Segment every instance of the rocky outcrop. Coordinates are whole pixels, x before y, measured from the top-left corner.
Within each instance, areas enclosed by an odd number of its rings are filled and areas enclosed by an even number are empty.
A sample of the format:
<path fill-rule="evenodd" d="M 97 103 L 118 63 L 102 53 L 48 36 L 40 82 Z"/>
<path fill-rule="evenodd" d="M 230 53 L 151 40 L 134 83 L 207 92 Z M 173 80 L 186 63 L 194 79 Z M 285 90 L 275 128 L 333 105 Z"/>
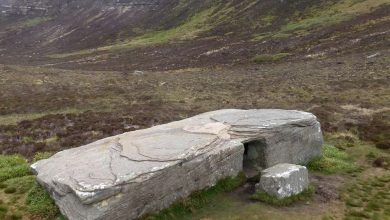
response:
<path fill-rule="evenodd" d="M 309 187 L 309 183 L 308 172 L 306 167 L 298 165 L 284 163 L 282 164 L 278 164 L 272 167 L 266 169 L 262 171 L 260 182 L 256 186 L 257 191 L 261 192 L 265 192 L 269 195 L 279 198 L 279 199 L 288 197 L 299 194 Z"/>
<path fill-rule="evenodd" d="M 192 192 L 212 186 L 220 179 L 229 176 L 234 176 L 243 170 L 244 159 L 250 158 L 251 164 L 260 167 L 267 167 L 280 163 L 304 163 L 321 154 L 322 135 L 319 123 L 314 115 L 305 112 L 281 110 L 238 110 L 230 109 L 205 113 L 188 119 L 111 137 L 77 148 L 63 151 L 46 160 L 39 161 L 31 166 L 37 174 L 37 179 L 51 194 L 62 213 L 70 219 L 133 219 L 148 213 L 155 212 L 168 207 L 176 200 L 189 196 Z M 255 152 L 255 156 L 248 155 Z"/>

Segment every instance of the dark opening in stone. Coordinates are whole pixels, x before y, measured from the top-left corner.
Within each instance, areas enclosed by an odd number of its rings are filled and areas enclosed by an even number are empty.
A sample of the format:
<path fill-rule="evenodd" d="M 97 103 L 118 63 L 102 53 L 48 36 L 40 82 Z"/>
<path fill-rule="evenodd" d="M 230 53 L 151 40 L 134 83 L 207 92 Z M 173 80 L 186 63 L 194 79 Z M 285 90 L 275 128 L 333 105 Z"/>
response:
<path fill-rule="evenodd" d="M 257 175 L 258 175 L 262 168 L 265 168 L 266 161 L 265 160 L 265 153 L 266 145 L 264 141 L 262 140 L 256 140 L 244 143 L 244 149 L 243 166 L 243 170 L 248 178 L 253 177 Z"/>

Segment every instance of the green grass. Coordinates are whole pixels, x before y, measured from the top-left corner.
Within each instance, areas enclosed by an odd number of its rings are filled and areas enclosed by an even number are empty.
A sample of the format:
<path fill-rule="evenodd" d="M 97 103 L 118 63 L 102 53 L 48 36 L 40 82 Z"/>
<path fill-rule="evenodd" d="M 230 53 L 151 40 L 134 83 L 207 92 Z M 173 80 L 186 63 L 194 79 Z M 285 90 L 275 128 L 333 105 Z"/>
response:
<path fill-rule="evenodd" d="M 268 54 L 256 55 L 256 56 L 252 58 L 252 61 L 259 64 L 261 63 L 273 61 L 277 61 L 282 59 L 290 55 L 290 53 L 279 53 L 277 54 Z"/>
<path fill-rule="evenodd" d="M 357 146 L 361 144 L 357 135 L 351 132 L 339 132 L 335 134 L 327 134 L 326 137 L 327 143 L 336 147 L 336 148 L 345 150 L 346 149 Z"/>
<path fill-rule="evenodd" d="M 346 205 L 352 207 L 362 207 L 363 205 L 363 201 L 362 201 L 358 199 L 349 199 L 346 201 Z"/>
<path fill-rule="evenodd" d="M 26 161 L 25 164 L 7 166 L 2 168 L 0 168 L 0 182 L 2 182 L 12 178 L 20 177 L 28 175 L 32 174 L 31 173 L 29 165 Z"/>
<path fill-rule="evenodd" d="M 118 46 L 120 47 L 127 46 L 138 46 L 158 44 L 166 43 L 172 40 L 187 40 L 195 38 L 201 33 L 211 29 L 212 25 L 210 24 L 209 19 L 213 12 L 215 8 L 213 7 L 202 11 L 194 15 L 187 20 L 182 24 L 174 28 L 162 31 L 151 32 L 136 38 L 132 40 L 127 44 Z"/>
<path fill-rule="evenodd" d="M 9 179 L 3 182 L 7 187 L 13 187 L 16 189 L 16 193 L 21 194 L 23 194 L 27 192 L 32 188 L 35 183 L 35 176 L 33 175 L 27 175 L 29 176 L 25 176 Z"/>
<path fill-rule="evenodd" d="M 211 203 L 216 197 L 219 193 L 231 191 L 246 182 L 246 178 L 244 173 L 240 173 L 235 177 L 229 177 L 218 181 L 216 185 L 208 189 L 193 193 L 189 198 L 179 201 L 175 203 L 169 208 L 162 211 L 157 214 L 144 216 L 142 219 L 147 220 L 159 220 L 178 219 L 182 219 L 189 216 L 196 210 L 198 210 Z"/>
<path fill-rule="evenodd" d="M 350 185 L 342 195 L 342 199 L 343 199 L 346 205 L 346 219 L 358 217 L 370 219 L 387 219 L 386 216 L 388 217 L 387 208 L 390 204 L 390 198 L 389 194 L 390 184 L 390 175 L 383 175 L 378 177 L 371 177 L 366 180 L 360 179 L 353 184 Z"/>
<path fill-rule="evenodd" d="M 287 206 L 292 204 L 298 201 L 302 201 L 310 199 L 313 195 L 316 189 L 312 186 L 310 186 L 302 192 L 296 195 L 295 195 L 285 198 L 280 199 L 274 196 L 268 195 L 267 193 L 263 192 L 258 192 L 251 196 L 252 199 L 255 200 L 267 203 L 272 205 L 279 206 Z"/>
<path fill-rule="evenodd" d="M 306 17 L 298 19 L 295 21 L 290 22 L 281 28 L 281 32 L 286 32 L 293 31 L 301 29 L 307 29 L 333 25 L 341 22 L 346 21 L 358 15 L 368 13 L 374 9 L 384 4 L 389 4 L 389 2 L 385 0 L 363 0 L 359 1 L 353 0 L 344 0 L 329 6 L 325 5 L 321 5 L 312 9 L 305 13 L 309 14 Z"/>
<path fill-rule="evenodd" d="M 36 214 L 45 218 L 46 219 L 52 219 L 56 217 L 59 213 L 59 211 L 54 202 L 44 188 L 37 184 L 35 184 L 30 190 L 27 195 L 26 202 L 27 208 L 29 212 Z"/>
<path fill-rule="evenodd" d="M 297 16 L 289 20 L 276 31 L 272 32 L 262 33 L 255 35 L 253 40 L 258 41 L 262 40 L 265 38 L 286 38 L 294 35 L 303 36 L 321 28 L 330 26 L 353 19 L 355 17 L 360 15 L 369 13 L 374 10 L 386 4 L 388 5 L 390 1 L 384 0 L 341 0 L 334 3 L 327 2 L 323 3 L 318 3 L 317 6 L 309 8 L 301 13 L 297 13 Z"/>
<path fill-rule="evenodd" d="M 195 14 L 187 19 L 182 24 L 170 29 L 157 31 L 152 31 L 143 35 L 133 38 L 123 42 L 119 42 L 111 45 L 100 47 L 96 49 L 90 50 L 86 50 L 78 51 L 70 53 L 62 54 L 55 54 L 48 56 L 51 58 L 64 58 L 73 56 L 84 55 L 100 51 L 106 51 L 128 49 L 145 46 L 168 43 L 174 41 L 181 41 L 190 40 L 196 38 L 200 34 L 209 30 L 213 27 L 212 23 L 210 19 L 216 7 L 211 7 Z"/>
<path fill-rule="evenodd" d="M 20 31 L 18 30 L 30 28 L 41 24 L 46 22 L 52 19 L 51 17 L 41 16 L 37 17 L 30 18 L 32 17 L 27 17 L 27 19 L 22 20 L 15 23 L 11 26 L 10 26 L 9 30 Z M 1 21 L 1 17 L 0 19 Z"/>
<path fill-rule="evenodd" d="M 26 159 L 18 155 L 0 155 L 0 183 L 4 193 L 0 193 L 0 201 L 8 201 L 5 207 L 6 211 L 0 209 L 0 219 L 21 219 L 21 216 L 27 216 L 28 214 L 32 214 L 40 219 L 52 219 L 57 216 L 58 216 L 59 212 L 53 201 L 45 190 L 36 183 L 36 177 L 31 174 L 29 164 Z M 47 153 L 39 153 L 35 157 L 35 161 L 46 157 L 50 155 Z M 26 205 L 28 209 L 24 209 L 22 214 L 18 212 L 20 206 L 23 206 Z"/>
<path fill-rule="evenodd" d="M 43 117 L 47 115 L 54 114 L 76 114 L 84 112 L 85 110 L 74 109 L 68 108 L 70 109 L 66 109 L 58 111 L 54 111 L 37 113 L 17 114 L 4 115 L 0 116 L 0 125 L 15 125 L 22 121 L 27 120 L 32 120 L 37 119 Z"/>
<path fill-rule="evenodd" d="M 27 164 L 27 163 L 26 159 L 19 155 L 11 155 L 3 156 L 5 155 L 0 155 L 0 169 L 9 167 L 13 167 L 14 166 Z"/>
<path fill-rule="evenodd" d="M 333 146 L 329 145 L 325 145 L 323 148 L 323 156 L 320 158 L 315 159 L 312 161 L 307 165 L 308 169 L 312 171 L 316 171 L 327 174 L 344 173 L 356 171 L 358 168 L 351 157 L 345 152 Z"/>
<path fill-rule="evenodd" d="M 19 26 L 22 28 L 28 28 L 33 27 L 40 24 L 50 20 L 52 19 L 49 17 L 36 17 L 34 18 L 28 19 L 22 22 Z"/>

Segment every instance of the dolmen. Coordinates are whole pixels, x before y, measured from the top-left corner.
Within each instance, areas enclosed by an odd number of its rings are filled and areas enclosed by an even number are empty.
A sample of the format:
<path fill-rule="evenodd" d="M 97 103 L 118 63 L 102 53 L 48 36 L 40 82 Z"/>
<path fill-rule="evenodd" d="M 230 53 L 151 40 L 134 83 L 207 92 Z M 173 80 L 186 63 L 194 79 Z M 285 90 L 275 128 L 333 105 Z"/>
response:
<path fill-rule="evenodd" d="M 320 155 L 323 139 L 320 124 L 312 113 L 290 110 L 267 109 L 251 110 L 225 109 L 202 114 L 186 119 L 142 130 L 134 131 L 103 139 L 87 145 L 60 152 L 48 159 L 39 161 L 31 166 L 37 177 L 38 182 L 46 188 L 64 215 L 70 220 L 121 219 L 136 219 L 149 213 L 154 213 L 166 208 L 176 201 L 187 197 L 193 192 L 213 186 L 218 180 L 231 176 L 236 176 L 245 168 L 243 164 L 250 164 L 255 167 L 267 168 L 280 163 L 303 164 Z"/>

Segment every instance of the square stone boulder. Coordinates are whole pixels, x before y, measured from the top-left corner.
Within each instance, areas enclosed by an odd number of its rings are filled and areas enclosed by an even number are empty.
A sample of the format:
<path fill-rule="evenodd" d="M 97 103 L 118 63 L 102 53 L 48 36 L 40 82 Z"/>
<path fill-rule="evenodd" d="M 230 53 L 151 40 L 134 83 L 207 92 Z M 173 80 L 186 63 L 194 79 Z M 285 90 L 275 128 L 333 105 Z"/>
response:
<path fill-rule="evenodd" d="M 309 187 L 308 171 L 307 168 L 303 166 L 285 163 L 281 163 L 269 168 L 262 171 L 260 182 L 256 184 L 256 188 L 257 192 L 266 192 L 269 196 L 274 196 L 280 199 L 296 195 L 302 192 Z"/>

